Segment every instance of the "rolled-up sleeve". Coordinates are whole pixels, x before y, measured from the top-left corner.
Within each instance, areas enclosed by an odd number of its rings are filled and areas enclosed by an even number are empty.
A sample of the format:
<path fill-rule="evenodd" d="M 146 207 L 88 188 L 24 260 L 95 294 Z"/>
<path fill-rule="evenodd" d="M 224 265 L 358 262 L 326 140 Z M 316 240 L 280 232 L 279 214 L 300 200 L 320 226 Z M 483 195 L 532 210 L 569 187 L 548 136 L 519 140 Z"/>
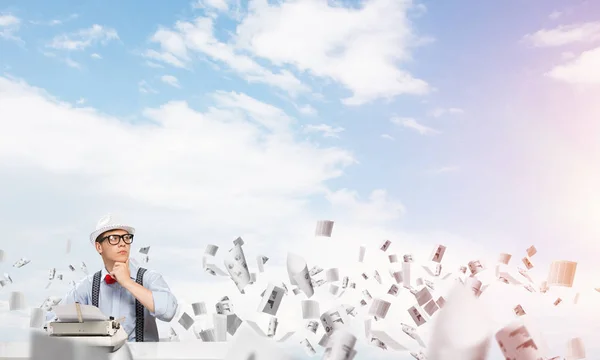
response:
<path fill-rule="evenodd" d="M 161 275 L 153 271 L 147 271 L 144 281 L 147 289 L 149 289 L 152 293 L 154 305 L 154 312 L 150 312 L 151 315 L 162 321 L 169 322 L 172 320 L 175 315 L 177 307 L 177 300 L 170 290 L 167 284 Z"/>

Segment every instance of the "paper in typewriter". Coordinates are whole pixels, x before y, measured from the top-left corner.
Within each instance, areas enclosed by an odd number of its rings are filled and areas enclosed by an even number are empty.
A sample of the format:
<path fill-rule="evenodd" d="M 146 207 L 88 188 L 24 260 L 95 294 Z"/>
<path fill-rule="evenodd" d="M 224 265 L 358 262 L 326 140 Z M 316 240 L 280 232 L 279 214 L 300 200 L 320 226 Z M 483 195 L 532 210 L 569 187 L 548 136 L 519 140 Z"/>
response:
<path fill-rule="evenodd" d="M 78 314 L 76 304 L 67 304 L 65 305 L 54 306 L 53 310 L 59 322 L 78 322 Z M 108 320 L 108 317 L 101 312 L 98 308 L 92 305 L 84 305 L 80 304 L 81 314 L 83 321 L 97 321 Z"/>

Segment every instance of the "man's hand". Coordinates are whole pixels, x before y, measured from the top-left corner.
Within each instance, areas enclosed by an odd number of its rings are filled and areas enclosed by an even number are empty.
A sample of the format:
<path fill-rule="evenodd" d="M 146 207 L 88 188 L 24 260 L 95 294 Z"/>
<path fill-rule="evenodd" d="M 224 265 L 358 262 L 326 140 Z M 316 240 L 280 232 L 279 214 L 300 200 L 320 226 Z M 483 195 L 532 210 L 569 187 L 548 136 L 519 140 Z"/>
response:
<path fill-rule="evenodd" d="M 130 275 L 129 264 L 129 258 L 125 263 L 121 262 L 115 262 L 115 263 L 111 272 L 110 273 L 111 276 L 116 279 L 119 284 L 123 286 L 128 282 L 131 281 Z"/>

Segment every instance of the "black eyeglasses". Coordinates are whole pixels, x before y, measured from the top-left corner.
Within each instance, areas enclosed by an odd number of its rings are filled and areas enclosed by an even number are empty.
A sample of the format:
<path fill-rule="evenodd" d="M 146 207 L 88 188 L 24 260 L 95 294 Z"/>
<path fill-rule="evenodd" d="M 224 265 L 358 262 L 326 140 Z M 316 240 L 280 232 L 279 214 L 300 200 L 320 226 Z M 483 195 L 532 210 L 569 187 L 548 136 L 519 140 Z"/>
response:
<path fill-rule="evenodd" d="M 108 240 L 109 244 L 113 245 L 117 245 L 122 239 L 125 244 L 132 244 L 134 235 L 132 234 L 128 234 L 120 235 L 114 234 L 105 237 L 98 240 L 98 242 L 101 242 L 105 240 Z"/>

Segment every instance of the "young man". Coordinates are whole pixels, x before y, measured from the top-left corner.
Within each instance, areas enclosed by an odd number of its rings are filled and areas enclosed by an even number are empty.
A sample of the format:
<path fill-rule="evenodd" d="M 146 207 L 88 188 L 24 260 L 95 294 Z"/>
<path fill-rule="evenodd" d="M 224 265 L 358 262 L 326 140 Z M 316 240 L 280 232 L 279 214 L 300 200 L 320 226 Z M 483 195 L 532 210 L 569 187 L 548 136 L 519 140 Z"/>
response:
<path fill-rule="evenodd" d="M 161 275 L 154 271 L 139 267 L 129 261 L 131 247 L 134 237 L 135 229 L 118 220 L 110 214 L 101 219 L 98 223 L 96 229 L 90 236 L 90 241 L 103 260 L 104 268 L 96 273 L 85 278 L 61 300 L 61 304 L 78 303 L 97 306 L 107 316 L 112 316 L 116 319 L 124 318 L 121 323 L 128 336 L 128 341 L 159 342 L 159 337 L 155 319 L 170 322 L 176 313 L 177 301 Z"/>

